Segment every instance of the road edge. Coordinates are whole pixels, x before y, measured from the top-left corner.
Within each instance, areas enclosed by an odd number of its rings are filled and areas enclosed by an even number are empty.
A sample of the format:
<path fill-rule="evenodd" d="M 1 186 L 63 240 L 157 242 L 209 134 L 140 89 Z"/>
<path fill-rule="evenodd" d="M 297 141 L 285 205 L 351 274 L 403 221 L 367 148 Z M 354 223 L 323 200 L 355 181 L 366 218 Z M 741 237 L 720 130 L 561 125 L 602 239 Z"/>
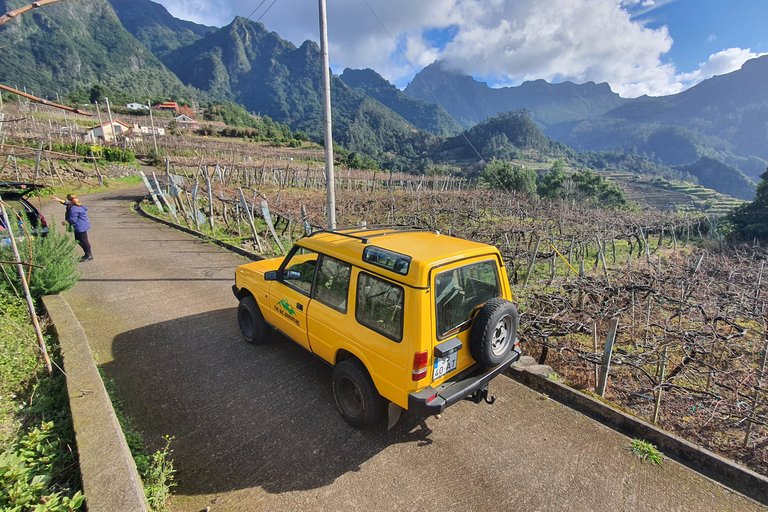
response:
<path fill-rule="evenodd" d="M 214 238 L 207 235 L 163 219 L 145 211 L 141 206 L 141 202 L 137 201 L 134 206 L 134 210 L 140 215 L 144 217 L 161 223 L 167 226 L 181 231 L 206 241 L 217 245 L 228 250 L 255 261 L 261 260 L 265 257 L 246 250 L 242 248 Z"/>
<path fill-rule="evenodd" d="M 67 389 L 79 457 L 82 484 L 87 508 L 91 512 L 109 511 L 148 512 L 142 483 L 113 407 L 95 363 L 84 330 L 62 294 L 42 296 L 43 304 L 57 334 L 67 379 Z"/>
<path fill-rule="evenodd" d="M 768 478 L 678 436 L 663 430 L 637 417 L 624 412 L 563 384 L 526 370 L 522 367 L 513 365 L 504 374 L 522 384 L 621 433 L 630 437 L 642 439 L 655 445 L 666 455 L 707 477 L 764 505 L 768 505 Z"/>

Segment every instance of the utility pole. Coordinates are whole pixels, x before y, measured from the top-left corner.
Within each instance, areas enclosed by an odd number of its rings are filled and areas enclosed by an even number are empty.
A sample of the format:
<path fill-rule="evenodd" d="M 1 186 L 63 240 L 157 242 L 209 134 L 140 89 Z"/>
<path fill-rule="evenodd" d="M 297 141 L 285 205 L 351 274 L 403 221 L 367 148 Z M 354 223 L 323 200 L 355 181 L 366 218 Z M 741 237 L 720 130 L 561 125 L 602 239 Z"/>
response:
<path fill-rule="evenodd" d="M 330 69 L 328 49 L 326 5 L 325 0 L 319 0 L 320 38 L 320 44 L 322 56 L 323 76 L 323 108 L 324 130 L 324 138 L 326 169 L 327 207 L 327 221 L 328 229 L 336 229 L 335 203 L 335 181 L 333 165 L 333 150 L 331 116 L 330 75 Z"/>

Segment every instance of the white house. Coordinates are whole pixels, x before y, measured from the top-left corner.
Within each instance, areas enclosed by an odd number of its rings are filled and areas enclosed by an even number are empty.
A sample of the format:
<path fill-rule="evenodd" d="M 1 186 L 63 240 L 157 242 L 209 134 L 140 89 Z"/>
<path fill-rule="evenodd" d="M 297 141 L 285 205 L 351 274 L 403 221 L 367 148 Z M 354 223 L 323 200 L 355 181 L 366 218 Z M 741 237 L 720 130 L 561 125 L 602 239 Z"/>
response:
<path fill-rule="evenodd" d="M 95 143 L 102 139 L 106 141 L 114 140 L 117 135 L 128 135 L 131 129 L 128 125 L 115 119 L 110 125 L 109 121 L 95 127 L 87 131 L 84 137 L 85 142 Z"/>
<path fill-rule="evenodd" d="M 141 126 L 137 123 L 133 123 L 132 132 L 135 134 L 139 133 L 143 135 L 153 135 L 153 130 L 151 126 Z M 154 134 L 163 136 L 165 134 L 164 129 L 165 128 L 157 127 L 154 130 Z"/>
<path fill-rule="evenodd" d="M 195 130 L 199 128 L 198 124 L 195 120 L 184 114 L 181 114 L 175 118 L 175 120 L 181 128 L 195 129 Z"/>
<path fill-rule="evenodd" d="M 136 103 L 130 103 L 126 105 L 127 110 L 128 109 L 135 110 L 149 110 L 149 106 L 147 105 Z"/>

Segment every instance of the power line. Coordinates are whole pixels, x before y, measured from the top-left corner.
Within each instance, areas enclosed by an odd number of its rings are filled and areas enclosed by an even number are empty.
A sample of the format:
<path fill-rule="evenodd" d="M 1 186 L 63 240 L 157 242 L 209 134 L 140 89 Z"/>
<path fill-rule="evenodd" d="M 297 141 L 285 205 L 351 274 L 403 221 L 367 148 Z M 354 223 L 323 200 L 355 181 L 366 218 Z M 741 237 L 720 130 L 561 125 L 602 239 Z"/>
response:
<path fill-rule="evenodd" d="M 376 13 L 369 4 L 367 0 L 362 0 L 370 10 L 374 17 L 391 40 L 395 46 L 412 69 L 415 75 L 421 82 L 438 105 L 450 116 L 447 110 L 442 104 L 435 94 L 423 78 L 419 74 L 415 67 L 395 39 L 388 30 Z M 488 164 L 479 152 L 467 137 L 464 131 L 460 132 L 464 139 L 471 148 L 480 159 L 481 163 Z M 495 171 L 492 172 L 494 176 L 505 191 L 510 192 L 500 179 Z"/>

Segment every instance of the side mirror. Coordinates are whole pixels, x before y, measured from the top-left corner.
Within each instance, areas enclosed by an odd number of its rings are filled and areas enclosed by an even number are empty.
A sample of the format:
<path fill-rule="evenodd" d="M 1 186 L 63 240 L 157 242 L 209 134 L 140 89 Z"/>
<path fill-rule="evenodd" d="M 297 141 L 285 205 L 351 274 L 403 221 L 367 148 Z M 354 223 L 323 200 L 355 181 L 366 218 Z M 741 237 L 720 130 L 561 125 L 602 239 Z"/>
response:
<path fill-rule="evenodd" d="M 267 281 L 276 281 L 277 279 L 277 271 L 266 271 L 264 275 L 264 280 Z"/>
<path fill-rule="evenodd" d="M 298 280 L 301 278 L 301 274 L 299 273 L 300 272 L 287 270 L 283 272 L 283 279 L 286 280 Z"/>

